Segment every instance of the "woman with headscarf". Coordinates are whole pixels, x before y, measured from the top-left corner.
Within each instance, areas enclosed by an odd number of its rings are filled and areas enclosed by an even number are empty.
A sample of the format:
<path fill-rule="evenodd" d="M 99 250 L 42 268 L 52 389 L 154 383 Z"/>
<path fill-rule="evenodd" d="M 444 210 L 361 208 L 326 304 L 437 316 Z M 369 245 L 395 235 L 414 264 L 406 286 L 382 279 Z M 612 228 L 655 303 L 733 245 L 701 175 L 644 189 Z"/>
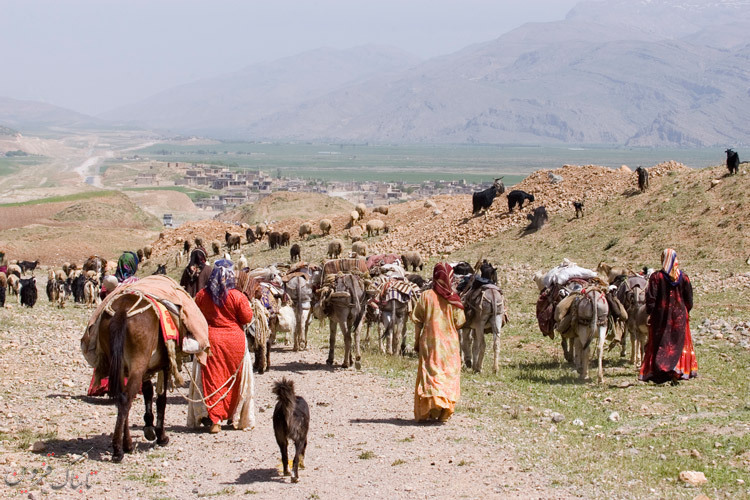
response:
<path fill-rule="evenodd" d="M 235 278 L 232 261 L 219 259 L 215 264 L 207 286 L 198 292 L 194 300 L 207 320 L 209 331 L 210 353 L 201 373 L 203 395 L 211 425 L 210 433 L 219 433 L 221 421 L 231 420 L 236 428 L 242 428 L 248 418 L 241 418 L 242 422 L 237 421 L 238 413 L 244 409 L 248 401 L 252 412 L 252 368 L 248 362 L 245 335 L 242 327 L 252 321 L 253 315 L 248 299 L 239 290 L 235 289 Z"/>
<path fill-rule="evenodd" d="M 122 282 L 136 274 L 139 264 L 139 260 L 135 252 L 125 251 L 118 260 L 117 267 L 115 275 L 119 282 Z"/>
<path fill-rule="evenodd" d="M 460 298 L 453 287 L 453 269 L 446 263 L 437 263 L 433 272 L 433 288 L 424 292 L 418 301 L 412 314 L 412 319 L 415 324 L 415 342 L 414 349 L 418 354 L 419 362 L 414 399 L 414 412 L 416 421 L 436 420 L 446 422 L 453 414 L 456 402 L 460 399 L 460 382 L 461 362 L 458 330 L 465 322 L 464 308 Z"/>
<path fill-rule="evenodd" d="M 651 275 L 646 292 L 646 309 L 649 316 L 649 335 L 638 380 L 660 383 L 670 381 L 675 384 L 681 379 L 685 380 L 697 376 L 698 367 L 689 327 L 689 313 L 693 305 L 692 287 L 688 276 L 680 270 L 676 252 L 668 248 L 662 252 L 662 269 Z"/>
<path fill-rule="evenodd" d="M 188 293 L 191 297 L 195 298 L 196 294 L 208 284 L 212 271 L 212 267 L 207 264 L 207 254 L 205 249 L 201 247 L 197 247 L 191 252 L 189 261 L 181 277 L 180 284 Z"/>

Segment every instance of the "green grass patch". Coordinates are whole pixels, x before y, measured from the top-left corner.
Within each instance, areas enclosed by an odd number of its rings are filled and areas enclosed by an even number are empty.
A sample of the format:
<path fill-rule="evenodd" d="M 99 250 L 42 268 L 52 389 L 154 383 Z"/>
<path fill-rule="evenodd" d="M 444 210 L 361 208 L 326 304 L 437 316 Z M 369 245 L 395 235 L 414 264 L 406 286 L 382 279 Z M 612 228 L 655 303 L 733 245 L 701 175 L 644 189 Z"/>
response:
<path fill-rule="evenodd" d="M 98 191 L 90 191 L 68 195 L 56 196 L 26 201 L 24 202 L 8 203 L 0 204 L 0 207 L 5 207 L 28 206 L 49 203 L 86 200 L 104 197 L 108 197 L 114 195 L 113 191 L 100 190 Z"/>
<path fill-rule="evenodd" d="M 228 486 L 230 487 L 225 487 L 217 491 L 209 493 L 201 493 L 197 494 L 197 498 L 202 498 L 215 497 L 227 495 L 233 495 L 236 491 L 234 487 Z"/>
<path fill-rule="evenodd" d="M 147 191 L 176 191 L 187 195 L 193 201 L 195 201 L 213 196 L 211 193 L 182 186 L 156 186 L 154 187 L 134 187 L 122 188 L 122 191 L 134 191 L 138 192 Z"/>
<path fill-rule="evenodd" d="M 368 460 L 376 457 L 375 453 L 371 451 L 364 451 L 357 456 L 361 460 Z"/>
<path fill-rule="evenodd" d="M 393 462 L 392 462 L 391 466 L 396 466 L 408 463 L 404 460 L 400 459 L 397 459 Z"/>
<path fill-rule="evenodd" d="M 139 472 L 141 473 L 134 472 L 127 475 L 126 479 L 131 480 L 129 481 L 139 482 L 152 487 L 159 486 L 166 484 L 163 479 L 163 475 L 161 473 L 153 471 L 155 472 Z"/>

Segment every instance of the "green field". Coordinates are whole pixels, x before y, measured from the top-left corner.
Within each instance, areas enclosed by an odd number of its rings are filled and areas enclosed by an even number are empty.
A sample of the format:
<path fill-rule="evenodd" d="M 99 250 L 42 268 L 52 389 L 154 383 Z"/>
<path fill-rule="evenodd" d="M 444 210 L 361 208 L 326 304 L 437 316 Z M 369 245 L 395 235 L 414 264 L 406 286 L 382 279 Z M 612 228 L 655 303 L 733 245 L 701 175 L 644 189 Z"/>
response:
<path fill-rule="evenodd" d="M 557 168 L 565 164 L 595 164 L 617 168 L 624 164 L 634 168 L 639 165 L 651 166 L 664 161 L 675 160 L 692 167 L 702 167 L 723 163 L 723 152 L 709 149 L 586 148 L 485 145 L 392 145 L 290 144 L 229 142 L 210 145 L 190 145 L 157 144 L 137 151 L 153 160 L 217 164 L 237 168 L 260 169 L 268 173 L 301 178 L 348 181 L 357 180 L 420 182 L 426 180 L 449 180 L 486 181 L 494 176 L 506 175 L 506 184 L 514 184 L 535 170 Z"/>
<path fill-rule="evenodd" d="M 25 166 L 31 166 L 40 163 L 42 158 L 37 156 L 30 156 L 8 157 L 0 156 L 0 176 L 10 175 L 16 172 L 21 168 Z"/>

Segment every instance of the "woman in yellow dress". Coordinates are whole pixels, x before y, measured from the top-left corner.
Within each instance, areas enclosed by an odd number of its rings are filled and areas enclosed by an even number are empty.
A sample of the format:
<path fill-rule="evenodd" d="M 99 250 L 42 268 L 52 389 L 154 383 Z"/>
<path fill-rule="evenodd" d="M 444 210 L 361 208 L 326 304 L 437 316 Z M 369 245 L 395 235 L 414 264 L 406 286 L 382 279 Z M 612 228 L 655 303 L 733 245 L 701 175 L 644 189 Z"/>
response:
<path fill-rule="evenodd" d="M 458 330 L 465 322 L 464 309 L 460 298 L 452 286 L 453 270 L 447 263 L 437 263 L 433 272 L 433 288 L 424 292 L 420 298 L 412 314 L 412 319 L 415 324 L 415 344 L 414 349 L 419 355 L 419 365 L 415 390 L 414 411 L 416 421 L 438 420 L 444 423 L 454 414 L 455 403 L 460 399 L 460 377 L 461 369 L 460 346 Z"/>

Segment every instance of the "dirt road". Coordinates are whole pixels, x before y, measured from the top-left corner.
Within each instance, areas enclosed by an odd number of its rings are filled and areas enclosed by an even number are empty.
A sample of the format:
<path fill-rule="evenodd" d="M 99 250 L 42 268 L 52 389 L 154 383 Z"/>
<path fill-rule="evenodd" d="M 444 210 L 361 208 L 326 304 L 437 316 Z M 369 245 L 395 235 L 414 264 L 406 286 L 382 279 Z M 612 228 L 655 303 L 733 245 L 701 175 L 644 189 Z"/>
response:
<path fill-rule="evenodd" d="M 0 496 L 12 498 L 186 498 L 213 496 L 221 497 L 292 498 L 562 498 L 570 493 L 550 488 L 541 472 L 520 472 L 509 450 L 511 444 L 496 440 L 481 422 L 460 413 L 445 425 L 415 425 L 412 420 L 412 387 L 391 386 L 390 381 L 371 373 L 329 368 L 325 364 L 325 346 L 317 345 L 300 354 L 280 345 L 272 351 L 272 371 L 256 377 L 256 429 L 243 431 L 225 430 L 215 435 L 185 428 L 187 405 L 177 393 L 170 393 L 166 421 L 171 442 L 163 449 L 145 441 L 142 434 L 142 399 L 135 402 L 130 418 L 137 450 L 118 465 L 109 461 L 116 408 L 104 399 L 85 397 L 91 373 L 79 352 L 79 339 L 89 312 L 81 308 L 55 309 L 42 298 L 33 310 L 19 308 L 11 298 L 11 308 L 0 310 L 0 470 L 7 480 L 0 484 Z M 305 470 L 298 485 L 279 475 L 280 456 L 274 439 L 271 420 L 275 402 L 270 385 L 283 376 L 291 377 L 311 407 L 311 424 Z M 88 473 L 90 485 L 55 489 L 64 478 L 66 466 L 81 477 Z M 49 463 L 55 471 L 40 484 L 32 484 L 30 475 L 23 476 L 22 466 L 43 468 Z M 7 484 L 14 472 L 25 479 L 14 487 Z M 38 453 L 28 450 L 37 441 Z"/>

